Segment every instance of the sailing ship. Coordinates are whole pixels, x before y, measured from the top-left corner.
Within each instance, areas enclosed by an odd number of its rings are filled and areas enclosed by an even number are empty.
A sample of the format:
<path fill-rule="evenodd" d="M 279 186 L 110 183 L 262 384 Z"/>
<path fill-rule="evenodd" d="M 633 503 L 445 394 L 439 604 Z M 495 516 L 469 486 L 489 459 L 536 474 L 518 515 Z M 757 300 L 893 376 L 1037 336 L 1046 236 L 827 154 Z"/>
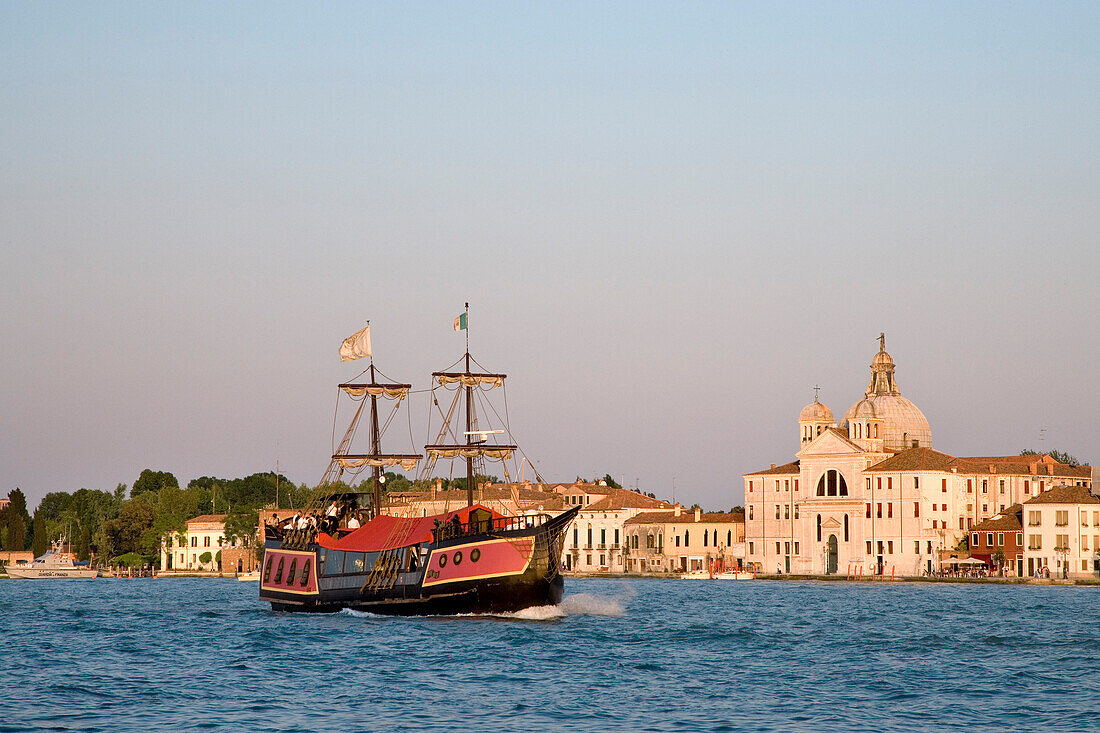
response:
<path fill-rule="evenodd" d="M 98 570 L 89 567 L 87 563 L 78 565 L 73 560 L 71 554 L 64 551 L 66 540 L 62 535 L 44 554 L 34 559 L 32 563 L 7 565 L 7 574 L 13 578 L 36 579 L 88 579 L 97 578 Z"/>
<path fill-rule="evenodd" d="M 482 370 L 470 354 L 468 331 L 464 356 L 447 370 L 432 373 L 431 406 L 440 413 L 441 425 L 435 440 L 425 446 L 426 460 L 420 476 L 427 479 L 440 459 L 465 461 L 466 505 L 428 516 L 388 515 L 383 501 L 384 467 L 400 466 L 408 472 L 419 464 L 424 454 L 382 452 L 381 438 L 412 386 L 388 380 L 374 364 L 368 327 L 343 342 L 341 359 L 370 358 L 369 381 L 339 384 L 342 393 L 360 402 L 324 476 L 321 486 L 339 485 L 345 474 L 371 467 L 370 493 L 351 490 L 331 491 L 319 497 L 318 507 L 328 506 L 317 526 L 267 527 L 259 596 L 277 611 L 330 612 L 345 609 L 392 615 L 435 615 L 500 613 L 559 603 L 565 591 L 560 562 L 565 530 L 580 509 L 576 506 L 561 514 L 530 513 L 508 516 L 474 501 L 475 467 L 484 468 L 485 461 L 513 461 L 518 448 L 513 442 L 495 443 L 502 436 L 512 437 L 506 421 L 503 429 L 482 428 L 474 405 L 481 391 L 503 386 L 506 375 Z M 368 452 L 355 453 L 352 449 L 357 427 L 368 405 Z M 365 504 L 370 518 L 360 527 L 344 520 Z M 394 400 L 393 411 L 380 429 L 379 399 Z M 436 389 L 455 393 L 445 415 L 436 397 Z M 469 305 L 455 323 L 455 330 L 466 330 Z"/>

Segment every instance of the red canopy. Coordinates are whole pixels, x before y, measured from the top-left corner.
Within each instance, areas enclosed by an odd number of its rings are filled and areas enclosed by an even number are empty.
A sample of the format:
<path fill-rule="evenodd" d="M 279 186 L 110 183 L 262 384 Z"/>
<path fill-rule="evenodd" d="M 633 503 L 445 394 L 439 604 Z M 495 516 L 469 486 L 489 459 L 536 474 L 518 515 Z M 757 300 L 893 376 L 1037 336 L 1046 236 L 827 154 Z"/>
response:
<path fill-rule="evenodd" d="M 491 513 L 494 519 L 504 516 L 478 504 L 455 511 L 433 516 L 413 518 L 401 518 L 382 515 L 375 518 L 340 539 L 336 539 L 325 533 L 320 533 L 316 541 L 319 545 L 328 549 L 357 552 L 372 552 L 404 547 L 423 542 L 430 542 L 432 538 L 431 533 L 435 526 L 435 521 L 447 522 L 457 515 L 462 523 L 469 522 L 469 512 L 474 509 L 480 509 Z"/>

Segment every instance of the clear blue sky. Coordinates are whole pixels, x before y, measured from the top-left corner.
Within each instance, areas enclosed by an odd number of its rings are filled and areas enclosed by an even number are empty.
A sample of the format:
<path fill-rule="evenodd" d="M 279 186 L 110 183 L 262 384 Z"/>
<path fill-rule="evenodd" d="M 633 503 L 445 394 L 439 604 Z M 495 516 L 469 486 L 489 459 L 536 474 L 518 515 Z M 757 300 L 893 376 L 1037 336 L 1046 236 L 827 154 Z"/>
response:
<path fill-rule="evenodd" d="M 46 491 L 131 483 L 144 467 L 172 471 L 184 481 L 199 475 L 239 476 L 281 465 L 293 481 L 315 483 L 328 463 L 336 383 L 359 371 L 336 358 L 339 342 L 372 318 L 377 361 L 389 374 L 422 385 L 463 350 L 450 321 L 470 300 L 473 351 L 486 367 L 508 372 L 512 428 L 545 475 L 555 480 L 608 472 L 658 493 L 716 508 L 741 503 L 740 474 L 794 457 L 797 415 L 817 385 L 838 416 L 863 393 L 878 333 L 885 330 L 901 388 L 931 420 L 934 447 L 958 455 L 1005 454 L 1044 444 L 1100 461 L 1097 291 L 1100 169 L 1100 6 L 1094 3 L 349 3 L 3 3 L 0 16 L 0 493 L 21 486 L 34 504 Z M 422 442 L 426 404 L 418 404 L 413 421 Z"/>

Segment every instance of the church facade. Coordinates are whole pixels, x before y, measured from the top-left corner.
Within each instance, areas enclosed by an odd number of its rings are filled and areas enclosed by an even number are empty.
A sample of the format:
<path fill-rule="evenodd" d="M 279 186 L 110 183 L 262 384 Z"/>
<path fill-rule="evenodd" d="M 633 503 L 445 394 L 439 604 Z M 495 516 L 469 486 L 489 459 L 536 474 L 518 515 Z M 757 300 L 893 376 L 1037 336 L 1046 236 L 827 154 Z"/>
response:
<path fill-rule="evenodd" d="M 973 526 L 1059 486 L 1091 487 L 1090 467 L 1061 464 L 1047 456 L 958 457 L 933 450 L 931 425 L 916 405 L 901 395 L 895 377 L 895 363 L 885 349 L 885 337 L 880 335 L 880 349 L 872 359 L 870 381 L 863 396 L 837 422 L 831 410 L 815 398 L 798 416 L 799 449 L 793 462 L 744 475 L 746 560 L 764 573 L 921 575 L 939 570 L 942 554 L 957 547 Z"/>

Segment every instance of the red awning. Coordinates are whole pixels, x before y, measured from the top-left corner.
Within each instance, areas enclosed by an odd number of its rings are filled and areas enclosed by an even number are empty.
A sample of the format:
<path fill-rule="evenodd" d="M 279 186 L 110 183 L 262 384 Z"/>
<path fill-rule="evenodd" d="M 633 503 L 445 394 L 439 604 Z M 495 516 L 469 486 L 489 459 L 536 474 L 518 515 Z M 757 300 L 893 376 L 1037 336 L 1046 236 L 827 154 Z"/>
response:
<path fill-rule="evenodd" d="M 481 509 L 491 513 L 494 519 L 504 516 L 484 506 L 476 504 L 456 511 L 427 517 L 409 518 L 399 518 L 382 515 L 371 520 L 339 540 L 324 533 L 318 535 L 317 541 L 319 545 L 328 549 L 358 552 L 372 552 L 398 548 L 431 541 L 436 519 L 444 523 L 457 515 L 462 523 L 468 522 L 470 510 Z"/>

